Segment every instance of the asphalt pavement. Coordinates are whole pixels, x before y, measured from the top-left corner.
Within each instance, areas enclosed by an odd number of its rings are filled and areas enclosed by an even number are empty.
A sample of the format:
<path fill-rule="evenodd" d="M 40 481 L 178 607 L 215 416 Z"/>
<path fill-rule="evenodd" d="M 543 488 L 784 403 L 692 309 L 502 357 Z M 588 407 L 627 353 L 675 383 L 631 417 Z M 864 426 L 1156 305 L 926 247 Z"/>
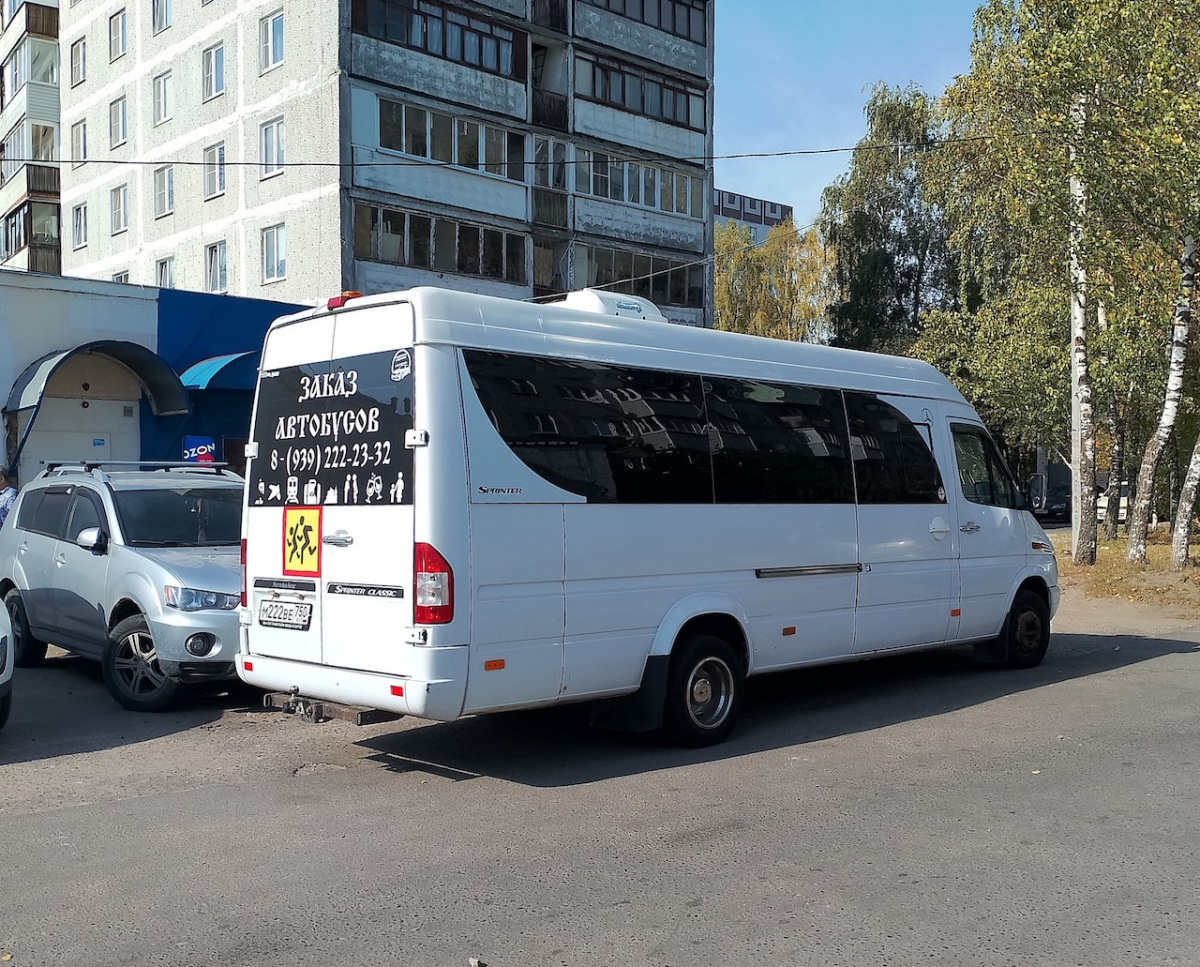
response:
<path fill-rule="evenodd" d="M 961 648 L 754 679 L 743 719 L 729 743 L 690 752 L 662 746 L 655 737 L 590 730 L 573 709 L 515 713 L 441 724 L 404 721 L 359 729 L 342 721 L 313 726 L 259 708 L 257 693 L 243 687 L 197 693 L 185 708 L 158 715 L 127 713 L 111 701 L 91 663 L 57 655 L 42 669 L 17 671 L 13 717 L 0 735 L 0 965 L 385 965 L 396 967 L 572 965 L 946 965 L 1200 965 L 1200 860 L 1197 696 L 1200 690 L 1200 628 L 1160 611 L 1066 596 L 1046 662 L 1028 673 L 982 668 Z"/>

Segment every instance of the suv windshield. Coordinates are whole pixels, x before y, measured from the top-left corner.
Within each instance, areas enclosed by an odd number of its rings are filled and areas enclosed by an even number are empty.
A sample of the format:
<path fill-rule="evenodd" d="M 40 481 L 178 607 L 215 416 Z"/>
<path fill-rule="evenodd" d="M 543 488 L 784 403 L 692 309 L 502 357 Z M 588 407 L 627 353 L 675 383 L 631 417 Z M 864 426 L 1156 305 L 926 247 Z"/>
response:
<path fill-rule="evenodd" d="M 222 488 L 119 490 L 113 494 L 127 544 L 138 546 L 197 546 L 236 545 L 240 540 L 242 496 L 241 488 Z"/>

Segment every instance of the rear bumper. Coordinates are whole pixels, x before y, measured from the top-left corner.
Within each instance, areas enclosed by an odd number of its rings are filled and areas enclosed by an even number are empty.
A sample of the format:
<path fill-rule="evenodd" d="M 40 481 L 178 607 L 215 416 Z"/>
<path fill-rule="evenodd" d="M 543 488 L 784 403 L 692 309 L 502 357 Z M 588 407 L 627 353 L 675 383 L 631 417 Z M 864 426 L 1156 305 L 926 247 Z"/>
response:
<path fill-rule="evenodd" d="M 437 675 L 420 678 L 334 667 L 251 654 L 239 654 L 235 662 L 236 673 L 246 683 L 270 692 L 290 692 L 301 697 L 354 706 L 379 709 L 399 714 L 440 721 L 453 721 L 461 716 L 465 695 L 469 648 L 463 647 L 427 649 L 427 670 L 436 670 Z"/>

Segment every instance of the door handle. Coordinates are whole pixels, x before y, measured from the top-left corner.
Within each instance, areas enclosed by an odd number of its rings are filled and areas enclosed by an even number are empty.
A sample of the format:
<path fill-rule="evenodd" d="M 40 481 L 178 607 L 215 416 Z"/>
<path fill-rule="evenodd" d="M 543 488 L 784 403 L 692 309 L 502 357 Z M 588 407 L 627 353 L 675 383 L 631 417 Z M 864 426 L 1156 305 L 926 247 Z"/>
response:
<path fill-rule="evenodd" d="M 960 531 L 967 533 L 972 533 L 977 532 L 981 529 L 979 525 L 973 522 L 969 522 L 960 526 Z"/>
<path fill-rule="evenodd" d="M 347 547 L 353 544 L 354 539 L 350 534 L 343 530 L 339 530 L 331 534 L 322 536 L 322 543 L 340 547 Z"/>
<path fill-rule="evenodd" d="M 67 563 L 65 555 L 57 555 L 54 559 L 54 563 L 59 567 L 63 566 Z"/>

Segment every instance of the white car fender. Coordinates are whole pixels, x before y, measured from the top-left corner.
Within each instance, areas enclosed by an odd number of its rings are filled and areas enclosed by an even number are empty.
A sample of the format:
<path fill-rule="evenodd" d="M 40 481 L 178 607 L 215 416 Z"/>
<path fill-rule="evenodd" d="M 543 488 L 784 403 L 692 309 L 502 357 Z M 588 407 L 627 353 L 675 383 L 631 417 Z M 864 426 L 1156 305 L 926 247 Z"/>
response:
<path fill-rule="evenodd" d="M 650 651 L 650 656 L 662 656 L 670 654 L 681 630 L 687 622 L 698 616 L 710 614 L 728 615 L 738 623 L 746 640 L 750 658 L 749 665 L 753 666 L 754 647 L 748 631 L 749 622 L 743 607 L 736 599 L 725 593 L 714 591 L 704 591 L 688 595 L 676 601 L 663 616 L 654 637 Z"/>

